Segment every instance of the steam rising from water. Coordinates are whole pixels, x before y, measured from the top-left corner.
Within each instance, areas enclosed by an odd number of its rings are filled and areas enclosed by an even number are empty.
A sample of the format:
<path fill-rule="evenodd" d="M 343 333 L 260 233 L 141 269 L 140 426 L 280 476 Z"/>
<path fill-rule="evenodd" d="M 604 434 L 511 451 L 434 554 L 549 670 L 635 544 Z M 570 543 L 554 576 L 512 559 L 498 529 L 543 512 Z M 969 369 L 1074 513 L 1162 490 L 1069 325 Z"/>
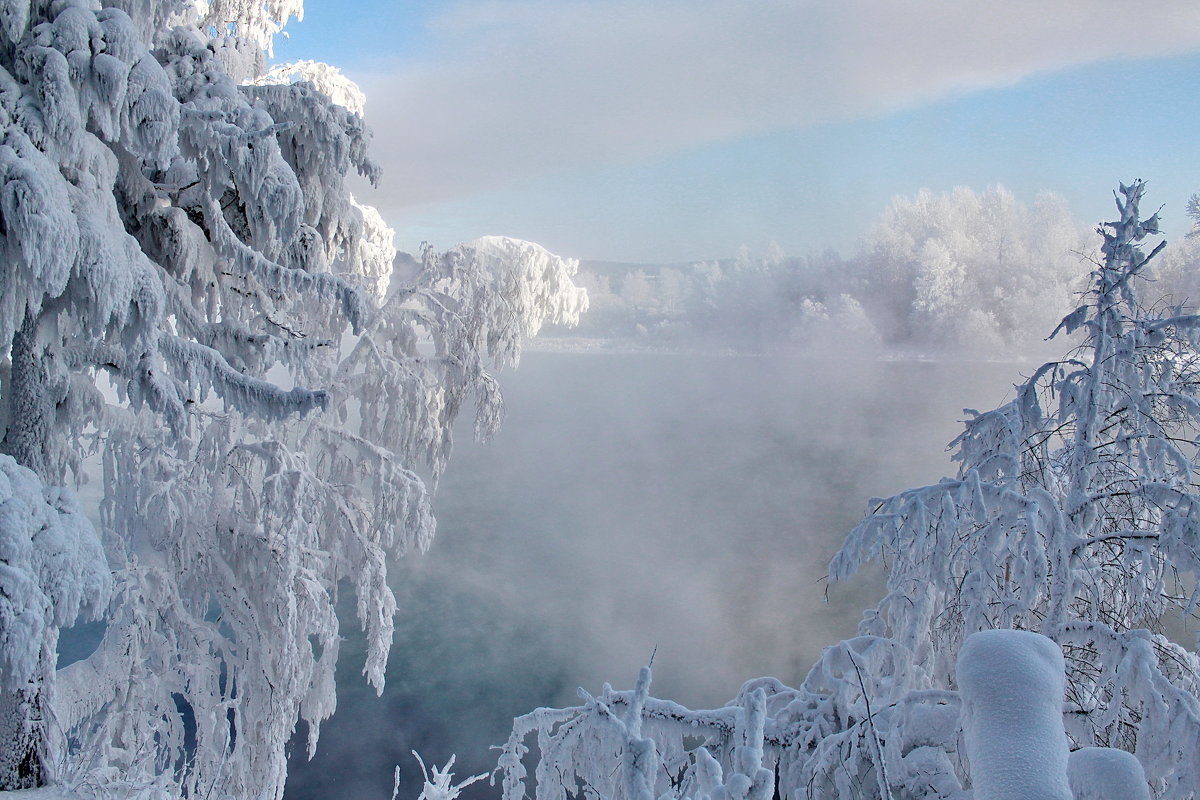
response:
<path fill-rule="evenodd" d="M 1001 401 L 1020 371 L 1010 364 L 796 361 L 778 358 L 530 353 L 517 371 L 502 376 L 510 415 L 492 444 L 475 445 L 465 424 L 438 496 L 439 533 L 429 554 L 405 559 L 393 567 L 402 611 L 384 696 L 377 700 L 359 677 L 353 636 L 344 649 L 337 714 L 324 728 L 314 763 L 293 763 L 287 798 L 387 798 L 394 763 L 405 771 L 401 797 L 416 797 L 421 787 L 411 748 L 440 763 L 457 751 L 459 777 L 490 770 L 511 718 L 541 705 L 574 704 L 577 685 L 595 691 L 603 681 L 626 687 L 655 650 L 655 694 L 695 707 L 724 704 L 746 679 L 768 674 L 798 684 L 822 648 L 852 634 L 861 610 L 879 597 L 878 576 L 831 588 L 825 603 L 824 567 L 847 531 L 865 513 L 868 498 L 935 481 L 953 470 L 943 445 L 957 434 L 963 406 L 991 408 Z M 485 782 L 467 791 L 477 798 L 496 793 Z"/>

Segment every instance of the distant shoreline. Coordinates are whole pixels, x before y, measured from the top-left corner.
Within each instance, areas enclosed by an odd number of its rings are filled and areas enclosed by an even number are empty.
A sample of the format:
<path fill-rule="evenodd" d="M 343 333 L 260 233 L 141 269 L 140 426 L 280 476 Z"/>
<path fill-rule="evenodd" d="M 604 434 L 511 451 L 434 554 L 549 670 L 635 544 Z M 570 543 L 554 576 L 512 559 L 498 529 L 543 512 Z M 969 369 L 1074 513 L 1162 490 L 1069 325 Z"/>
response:
<path fill-rule="evenodd" d="M 964 353 L 939 353 L 882 348 L 852 348 L 840 353 L 819 352 L 813 349 L 783 348 L 763 353 L 748 352 L 728 347 L 720 348 L 697 345 L 673 346 L 640 342 L 634 339 L 621 338 L 554 336 L 538 336 L 524 341 L 522 353 L 600 354 L 605 355 L 663 355 L 762 358 L 794 358 L 817 361 L 855 361 L 933 363 L 976 363 L 1007 364 L 1020 366 L 1043 363 L 1049 355 L 1015 354 L 1007 353 L 993 357 Z"/>

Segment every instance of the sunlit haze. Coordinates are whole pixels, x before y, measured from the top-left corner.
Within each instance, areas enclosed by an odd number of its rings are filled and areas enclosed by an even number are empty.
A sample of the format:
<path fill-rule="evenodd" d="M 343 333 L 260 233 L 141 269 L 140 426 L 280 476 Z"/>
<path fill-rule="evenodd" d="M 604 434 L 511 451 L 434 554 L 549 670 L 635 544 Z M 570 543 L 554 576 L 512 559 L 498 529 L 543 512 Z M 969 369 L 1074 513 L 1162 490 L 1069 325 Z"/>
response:
<path fill-rule="evenodd" d="M 1146 179 L 1170 235 L 1187 230 L 1182 207 L 1200 179 L 1186 155 L 1194 150 L 1195 76 L 1200 63 L 1200 8 L 1165 0 L 1139 4 L 1137 24 L 1126 24 L 1130 7 L 1123 3 L 1011 3 L 957 8 L 938 1 L 900 4 L 868 0 L 831 4 L 795 2 L 364 2 L 348 7 L 330 0 L 311 0 L 276 48 L 276 59 L 313 58 L 337 64 L 364 87 L 384 181 L 369 197 L 396 229 L 401 249 L 413 251 L 425 240 L 442 247 L 492 232 L 533 240 L 565 256 L 607 260 L 672 262 L 721 257 L 776 242 L 789 254 L 852 249 L 893 196 L 964 185 L 980 190 L 999 183 L 1028 203 L 1042 189 L 1064 194 L 1078 220 L 1090 224 L 1112 217 L 1110 190 L 1117 180 Z"/>

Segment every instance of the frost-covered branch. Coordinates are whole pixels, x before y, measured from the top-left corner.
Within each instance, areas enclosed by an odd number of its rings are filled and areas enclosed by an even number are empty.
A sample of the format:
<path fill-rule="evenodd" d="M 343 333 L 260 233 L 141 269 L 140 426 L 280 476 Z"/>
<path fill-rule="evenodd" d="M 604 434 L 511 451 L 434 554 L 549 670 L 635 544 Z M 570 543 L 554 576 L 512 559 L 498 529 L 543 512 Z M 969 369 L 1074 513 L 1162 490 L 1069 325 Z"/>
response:
<path fill-rule="evenodd" d="M 301 10 L 300 0 L 112 0 L 0 6 L 0 337 L 12 367 L 0 373 L 0 451 L 34 472 L 40 487 L 61 486 L 94 454 L 103 472 L 99 538 L 58 489 L 45 489 L 42 504 L 0 501 L 0 538 L 10 531 L 0 569 L 13 583 L 0 632 L 14 685 L 0 693 L 0 719 L 22 744 L 0 758 L 0 789 L 60 780 L 99 792 L 148 787 L 181 796 L 278 798 L 286 771 L 285 746 L 299 719 L 308 725 L 310 752 L 335 703 L 334 674 L 340 639 L 334 599 L 349 587 L 368 638 L 367 679 L 381 688 L 397 606 L 386 574 L 390 558 L 427 546 L 434 529 L 430 496 L 451 449 L 450 431 L 464 401 L 476 397 L 481 431 L 493 430 L 500 417 L 500 393 L 484 364 L 515 362 L 523 337 L 533 335 L 544 318 L 576 318 L 585 300 L 571 282 L 571 265 L 530 244 L 507 241 L 428 258 L 426 271 L 387 300 L 395 252 L 390 227 L 346 189 L 350 173 L 377 179 L 357 90 L 333 70 L 306 63 L 264 75 L 272 35 Z M 96 592 L 87 608 L 105 621 L 104 641 L 93 655 L 64 669 L 58 699 L 53 632 L 76 617 L 78 603 L 55 595 L 69 580 L 36 571 L 60 556 Z M 58 533 L 69 522 L 82 545 L 67 547 Z"/>

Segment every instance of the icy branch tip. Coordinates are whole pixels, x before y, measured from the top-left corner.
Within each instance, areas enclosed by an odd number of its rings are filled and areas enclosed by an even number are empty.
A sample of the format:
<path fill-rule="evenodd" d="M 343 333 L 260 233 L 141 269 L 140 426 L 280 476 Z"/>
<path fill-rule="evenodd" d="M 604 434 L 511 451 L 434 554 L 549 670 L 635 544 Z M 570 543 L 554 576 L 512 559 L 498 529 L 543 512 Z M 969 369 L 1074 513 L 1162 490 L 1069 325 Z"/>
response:
<path fill-rule="evenodd" d="M 457 784 L 452 784 L 453 774 L 450 770 L 454 763 L 456 756 L 452 755 L 442 769 L 434 766 L 432 770 L 432 775 L 426 770 L 426 766 L 420 755 L 414 750 L 412 754 L 417 760 L 421 767 L 424 782 L 422 790 L 418 800 L 455 800 L 464 788 L 487 777 L 486 773 L 473 776 Z"/>

